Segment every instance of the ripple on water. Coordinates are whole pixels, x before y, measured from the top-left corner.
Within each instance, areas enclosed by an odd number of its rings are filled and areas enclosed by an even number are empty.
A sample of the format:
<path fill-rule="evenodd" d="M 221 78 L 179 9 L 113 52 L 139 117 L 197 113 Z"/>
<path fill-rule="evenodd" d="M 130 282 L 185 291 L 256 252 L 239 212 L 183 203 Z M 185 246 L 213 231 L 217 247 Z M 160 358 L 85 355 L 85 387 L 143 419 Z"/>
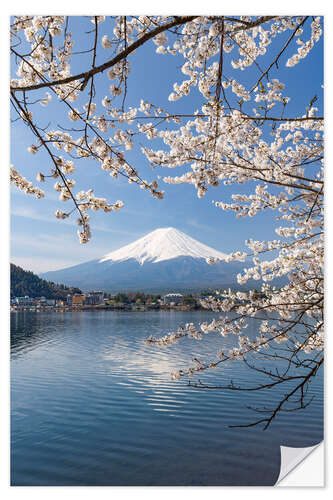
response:
<path fill-rule="evenodd" d="M 19 485 L 219 485 L 274 484 L 279 472 L 279 444 L 298 447 L 311 446 L 323 438 L 322 383 L 317 379 L 312 390 L 317 396 L 309 408 L 296 414 L 286 414 L 263 434 L 261 428 L 231 429 L 230 424 L 250 422 L 257 416 L 246 407 L 252 397 L 233 391 L 206 391 L 188 387 L 184 381 L 173 382 L 170 373 L 191 363 L 193 357 L 209 358 L 225 340 L 214 335 L 205 337 L 205 342 L 186 341 L 167 349 L 146 347 L 144 341 L 148 334 L 163 335 L 189 321 L 203 321 L 213 317 L 211 313 L 181 313 L 177 314 L 89 312 L 79 313 L 16 314 L 12 322 L 12 366 L 11 373 L 12 421 L 12 483 Z M 245 384 L 250 373 L 240 364 L 221 367 L 204 379 L 212 383 L 228 383 L 231 378 Z M 263 397 L 258 394 L 258 401 L 271 404 L 274 398 L 268 393 Z"/>

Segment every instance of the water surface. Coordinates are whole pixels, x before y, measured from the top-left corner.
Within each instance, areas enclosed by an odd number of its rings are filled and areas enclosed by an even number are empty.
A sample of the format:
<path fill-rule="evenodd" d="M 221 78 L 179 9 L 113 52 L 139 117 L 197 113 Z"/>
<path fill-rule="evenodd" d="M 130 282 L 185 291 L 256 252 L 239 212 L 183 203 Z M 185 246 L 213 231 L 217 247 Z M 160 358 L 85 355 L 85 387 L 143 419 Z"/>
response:
<path fill-rule="evenodd" d="M 12 413 L 11 480 L 14 485 L 273 485 L 278 478 L 280 465 L 280 445 L 299 447 L 312 446 L 323 440 L 322 377 L 317 377 L 310 390 L 315 397 L 307 410 L 281 415 L 266 432 L 260 427 L 230 429 L 229 425 L 253 422 L 259 417 L 245 407 L 249 404 L 271 404 L 280 394 L 242 393 L 234 391 L 200 390 L 188 387 L 185 380 L 171 381 L 170 373 L 191 364 L 192 357 L 206 359 L 231 340 L 213 334 L 206 336 L 204 341 L 187 340 L 168 348 L 146 346 L 144 341 L 150 335 L 159 336 L 175 330 L 178 325 L 191 321 L 198 323 L 214 317 L 211 312 L 130 312 L 93 311 L 89 312 L 24 312 L 11 314 L 11 398 Z M 231 380 L 243 384 L 260 380 L 255 372 L 249 372 L 242 363 L 232 363 L 200 377 L 203 381 L 211 383 L 227 383 Z M 255 332 L 254 323 L 249 330 Z"/>

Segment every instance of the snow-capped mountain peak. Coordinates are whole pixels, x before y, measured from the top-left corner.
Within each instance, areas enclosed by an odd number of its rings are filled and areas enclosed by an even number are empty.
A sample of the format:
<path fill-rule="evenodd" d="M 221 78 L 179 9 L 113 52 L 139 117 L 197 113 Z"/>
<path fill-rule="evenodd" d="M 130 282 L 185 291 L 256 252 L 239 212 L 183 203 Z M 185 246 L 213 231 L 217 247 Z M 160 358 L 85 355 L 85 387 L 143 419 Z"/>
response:
<path fill-rule="evenodd" d="M 43 278 L 59 283 L 63 283 L 70 286 L 77 286 L 85 291 L 94 290 L 102 290 L 115 292 L 126 291 L 141 291 L 148 290 L 160 293 L 178 291 L 188 289 L 198 289 L 215 287 L 219 288 L 236 283 L 235 277 L 243 268 L 243 264 L 235 262 L 219 262 L 211 267 L 206 260 L 213 257 L 224 260 L 227 255 L 188 236 L 177 229 L 168 227 L 157 229 L 132 243 L 109 253 L 101 258 L 56 271 L 44 273 Z"/>
<path fill-rule="evenodd" d="M 184 233 L 172 227 L 166 228 L 159 228 L 130 244 L 125 246 L 102 257 L 99 262 L 111 261 L 118 262 L 134 259 L 142 265 L 147 261 L 154 263 L 172 259 L 183 256 L 188 256 L 196 258 L 202 258 L 206 259 L 210 257 L 217 257 L 224 258 L 226 255 L 188 236 Z"/>

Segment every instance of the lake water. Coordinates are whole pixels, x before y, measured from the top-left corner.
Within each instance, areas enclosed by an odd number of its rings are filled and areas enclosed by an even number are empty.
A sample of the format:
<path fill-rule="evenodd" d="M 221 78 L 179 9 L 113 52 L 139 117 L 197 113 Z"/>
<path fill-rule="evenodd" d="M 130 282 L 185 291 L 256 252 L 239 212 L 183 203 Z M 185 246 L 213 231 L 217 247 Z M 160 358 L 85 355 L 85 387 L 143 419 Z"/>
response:
<path fill-rule="evenodd" d="M 252 422 L 261 417 L 246 408 L 247 404 L 270 405 L 277 393 L 242 393 L 235 391 L 203 390 L 189 387 L 186 380 L 172 381 L 169 373 L 190 365 L 194 356 L 205 359 L 217 352 L 218 348 L 235 339 L 224 339 L 216 334 L 205 336 L 203 341 L 187 340 L 167 348 L 145 346 L 145 339 L 150 335 L 159 336 L 175 330 L 178 325 L 191 321 L 195 324 L 217 316 L 209 312 L 127 312 L 88 312 L 40 313 L 24 312 L 11 314 L 11 481 L 12 485 L 272 485 L 278 478 L 280 466 L 280 445 L 296 447 L 312 446 L 323 440 L 323 411 L 322 374 L 316 378 L 309 391 L 316 396 L 308 409 L 282 415 L 264 432 L 261 427 L 231 428 L 227 426 Z M 211 383 L 254 383 L 259 380 L 256 372 L 249 371 L 240 361 L 200 375 L 200 380 Z"/>

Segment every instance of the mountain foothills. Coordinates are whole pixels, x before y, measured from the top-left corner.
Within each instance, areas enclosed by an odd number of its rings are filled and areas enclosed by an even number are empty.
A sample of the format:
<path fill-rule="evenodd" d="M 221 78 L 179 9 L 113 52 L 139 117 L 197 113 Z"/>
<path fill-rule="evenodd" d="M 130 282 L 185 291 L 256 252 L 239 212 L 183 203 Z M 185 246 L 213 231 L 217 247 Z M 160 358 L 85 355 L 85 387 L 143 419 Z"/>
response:
<path fill-rule="evenodd" d="M 137 290 L 179 290 L 209 287 L 225 287 L 230 285 L 237 286 L 236 274 L 243 270 L 244 263 L 236 262 L 229 263 L 221 262 L 211 265 L 207 263 L 207 258 L 217 258 L 224 259 L 227 255 L 190 237 L 177 229 L 168 227 L 158 229 L 131 243 L 98 259 L 60 270 L 47 272 L 42 274 L 43 278 L 73 286 L 81 287 L 83 290 L 98 289 L 111 292 Z"/>
<path fill-rule="evenodd" d="M 10 293 L 11 297 L 28 296 L 34 298 L 43 296 L 47 298 L 61 299 L 65 299 L 68 294 L 81 293 L 81 289 L 74 287 L 70 287 L 60 284 L 55 284 L 54 282 L 50 282 L 40 278 L 32 272 L 23 270 L 22 268 L 12 263 L 10 265 Z"/>

